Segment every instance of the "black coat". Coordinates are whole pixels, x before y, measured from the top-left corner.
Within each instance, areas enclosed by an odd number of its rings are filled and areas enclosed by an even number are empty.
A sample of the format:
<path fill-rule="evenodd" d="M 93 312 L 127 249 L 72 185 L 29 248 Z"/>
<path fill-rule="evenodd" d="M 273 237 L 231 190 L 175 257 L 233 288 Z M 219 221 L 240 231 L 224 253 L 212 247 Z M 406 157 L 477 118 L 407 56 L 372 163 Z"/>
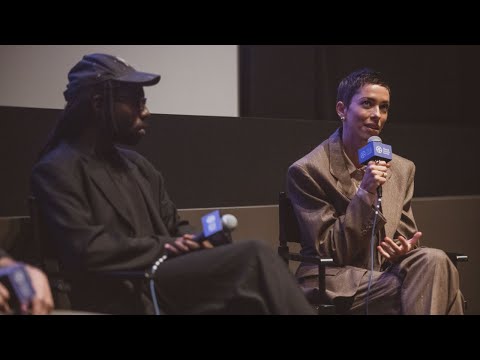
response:
<path fill-rule="evenodd" d="M 136 152 L 119 148 L 119 153 L 132 171 L 146 202 L 155 233 L 144 237 L 135 237 L 135 230 L 127 214 L 124 197 L 113 183 L 104 167 L 91 157 L 70 144 L 63 143 L 45 156 L 34 166 L 32 173 L 32 192 L 36 199 L 47 231 L 44 235 L 53 246 L 63 269 L 82 273 L 90 271 L 148 269 L 163 253 L 164 243 L 173 241 L 175 237 L 192 230 L 187 223 L 180 220 L 174 205 L 170 200 L 164 186 L 163 177 L 146 159 Z M 90 298 L 92 294 L 103 302 L 118 302 L 114 298 L 125 299 L 136 296 L 135 302 L 139 301 L 136 294 L 139 284 L 134 286 L 128 281 L 107 282 L 83 279 L 77 279 L 73 285 L 73 303 L 85 308 L 83 298 Z"/>

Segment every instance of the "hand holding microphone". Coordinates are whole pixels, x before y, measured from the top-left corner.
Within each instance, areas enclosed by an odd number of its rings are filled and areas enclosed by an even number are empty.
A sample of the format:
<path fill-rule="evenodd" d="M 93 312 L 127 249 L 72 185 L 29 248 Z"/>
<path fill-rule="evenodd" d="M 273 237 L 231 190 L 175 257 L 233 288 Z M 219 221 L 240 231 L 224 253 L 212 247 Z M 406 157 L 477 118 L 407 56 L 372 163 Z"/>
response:
<path fill-rule="evenodd" d="M 369 161 L 366 169 L 365 174 L 360 185 L 361 188 L 370 193 L 374 195 L 376 191 L 381 191 L 381 186 L 387 181 L 388 169 L 390 166 L 390 164 L 383 161 Z"/>
<path fill-rule="evenodd" d="M 368 139 L 368 144 L 360 149 L 358 150 L 359 162 L 363 165 L 367 165 L 365 174 L 359 187 L 372 194 L 376 191 L 379 197 L 382 197 L 382 190 L 381 186 L 386 182 L 390 165 L 389 161 L 392 159 L 392 149 L 390 145 L 383 144 L 381 139 L 377 136 L 373 136 Z"/>
<path fill-rule="evenodd" d="M 203 248 L 211 248 L 228 243 L 232 241 L 230 233 L 237 227 L 238 221 L 236 217 L 230 214 L 226 214 L 221 217 L 218 210 L 217 210 L 202 217 L 203 231 L 195 235 L 191 234 L 186 234 L 178 238 L 171 244 L 166 244 L 165 248 L 170 255 L 179 255 L 193 250 L 197 250 Z"/>
<path fill-rule="evenodd" d="M 169 255 L 179 255 L 183 253 L 186 253 L 190 251 L 197 250 L 201 248 L 201 244 L 193 240 L 196 236 L 192 234 L 185 234 L 181 237 L 176 238 L 174 242 L 165 244 L 165 249 Z"/>

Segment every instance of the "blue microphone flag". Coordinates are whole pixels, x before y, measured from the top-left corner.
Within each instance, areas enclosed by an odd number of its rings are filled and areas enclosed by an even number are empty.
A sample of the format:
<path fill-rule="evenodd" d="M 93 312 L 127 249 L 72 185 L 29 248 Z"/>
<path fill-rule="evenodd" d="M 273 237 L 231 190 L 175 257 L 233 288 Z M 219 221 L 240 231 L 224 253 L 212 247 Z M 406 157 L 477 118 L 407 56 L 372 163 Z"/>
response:
<path fill-rule="evenodd" d="M 205 215 L 201 218 L 203 230 L 203 234 L 205 238 L 209 237 L 214 234 L 218 232 L 222 231 L 223 228 L 222 221 L 219 210 L 216 210 L 212 212 Z"/>
<path fill-rule="evenodd" d="M 388 145 L 381 142 L 380 138 L 376 137 L 376 140 L 370 141 L 363 147 L 358 150 L 359 163 L 363 165 L 367 164 L 370 160 L 382 160 L 388 162 L 392 160 L 392 146 Z"/>

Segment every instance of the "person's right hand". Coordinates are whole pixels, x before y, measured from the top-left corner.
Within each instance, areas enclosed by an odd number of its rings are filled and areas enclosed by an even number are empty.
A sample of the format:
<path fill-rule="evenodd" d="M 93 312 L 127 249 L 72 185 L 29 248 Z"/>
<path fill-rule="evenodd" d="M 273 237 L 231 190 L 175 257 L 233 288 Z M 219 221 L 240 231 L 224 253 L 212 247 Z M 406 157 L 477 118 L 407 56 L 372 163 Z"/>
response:
<path fill-rule="evenodd" d="M 388 168 L 390 168 L 390 163 L 386 163 L 385 161 L 370 161 L 366 167 L 364 176 L 360 185 L 362 189 L 372 194 L 375 194 L 378 187 L 385 184 L 388 172 Z"/>
<path fill-rule="evenodd" d="M 196 236 L 192 234 L 186 234 L 181 237 L 177 238 L 173 243 L 169 243 L 165 244 L 165 249 L 169 255 L 178 255 L 189 252 L 193 250 L 197 250 L 202 248 L 213 248 L 213 245 L 208 241 L 204 241 L 200 244 L 192 239 Z"/>

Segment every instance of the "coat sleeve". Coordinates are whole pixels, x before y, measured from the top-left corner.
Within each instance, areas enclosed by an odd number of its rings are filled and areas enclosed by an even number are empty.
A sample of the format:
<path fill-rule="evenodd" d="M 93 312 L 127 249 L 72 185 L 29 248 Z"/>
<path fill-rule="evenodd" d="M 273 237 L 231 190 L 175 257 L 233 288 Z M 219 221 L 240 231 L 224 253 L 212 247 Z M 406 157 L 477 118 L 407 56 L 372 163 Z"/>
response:
<path fill-rule="evenodd" d="M 77 174 L 73 174 L 57 165 L 49 162 L 45 162 L 35 165 L 32 174 L 31 183 L 33 195 L 37 198 L 39 209 L 48 232 L 49 239 L 54 245 L 65 268 L 71 270 L 92 271 L 144 269 L 152 265 L 163 253 L 164 244 L 172 239 L 171 237 L 154 235 L 145 237 L 133 238 L 120 231 L 107 231 L 104 224 L 100 224 L 94 219 L 84 187 L 82 177 Z"/>
<path fill-rule="evenodd" d="M 414 192 L 415 165 L 412 162 L 411 170 L 409 174 L 405 196 L 403 203 L 401 216 L 400 221 L 394 236 L 394 239 L 398 239 L 398 236 L 402 236 L 408 240 L 418 231 L 416 223 L 414 217 L 411 204 Z M 418 247 L 420 242 L 417 243 L 414 248 Z"/>
<path fill-rule="evenodd" d="M 336 210 L 334 202 L 340 200 L 340 195 L 334 185 L 330 183 L 325 179 L 321 181 L 316 180 L 301 165 L 295 164 L 289 168 L 287 176 L 287 190 L 293 204 L 302 235 L 302 248 L 308 247 L 316 249 L 320 255 L 333 258 L 335 263 L 340 266 L 347 265 L 366 267 L 369 257 L 369 246 L 375 214 L 375 208 L 366 203 L 357 194 L 352 198 L 344 213 L 340 213 Z M 385 219 L 380 212 L 375 225 L 376 232 L 385 224 Z M 315 173 L 315 178 L 322 178 L 321 173 Z"/>

